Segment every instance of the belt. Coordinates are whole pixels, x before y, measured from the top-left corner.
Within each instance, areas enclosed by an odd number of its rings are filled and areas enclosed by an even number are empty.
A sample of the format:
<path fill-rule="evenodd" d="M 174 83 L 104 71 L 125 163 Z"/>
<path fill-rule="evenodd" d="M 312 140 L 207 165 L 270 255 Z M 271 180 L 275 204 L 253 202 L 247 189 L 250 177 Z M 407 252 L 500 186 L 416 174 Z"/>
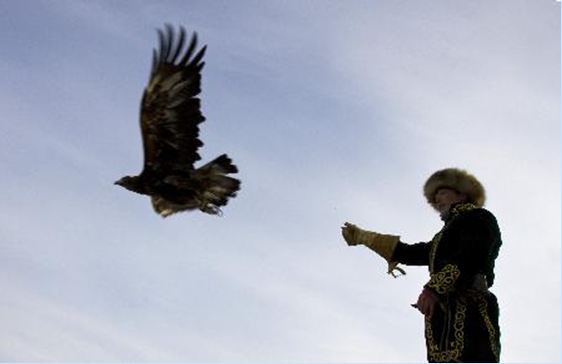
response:
<path fill-rule="evenodd" d="M 470 302 L 477 302 L 486 297 L 489 293 L 486 276 L 485 274 L 476 274 L 473 279 L 471 283 L 469 283 L 467 287 L 459 291 L 459 297 L 461 301 Z"/>

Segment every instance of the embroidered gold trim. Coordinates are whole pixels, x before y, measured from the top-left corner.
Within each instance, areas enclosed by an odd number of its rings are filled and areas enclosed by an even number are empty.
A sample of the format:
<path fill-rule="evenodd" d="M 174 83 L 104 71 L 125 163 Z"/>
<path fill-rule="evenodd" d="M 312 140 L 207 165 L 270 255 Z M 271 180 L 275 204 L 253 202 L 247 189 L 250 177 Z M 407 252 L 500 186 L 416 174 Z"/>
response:
<path fill-rule="evenodd" d="M 453 220 L 449 218 L 449 222 L 435 235 L 431 241 L 430 249 L 429 254 L 429 269 L 430 273 L 434 273 L 434 265 L 437 249 L 442 237 L 443 233 L 445 229 L 449 224 Z M 477 208 L 476 206 L 470 203 L 464 203 L 466 204 L 461 204 L 454 207 L 451 213 L 453 218 L 460 214 L 464 212 L 470 211 Z"/>
<path fill-rule="evenodd" d="M 433 238 L 431 242 L 429 254 L 429 269 L 430 273 L 433 273 L 434 262 L 435 260 L 437 248 L 441 239 L 443 232 L 443 230 L 442 230 L 436 234 Z"/>
<path fill-rule="evenodd" d="M 473 210 L 477 208 L 478 207 L 473 204 L 469 203 L 463 203 L 465 204 L 460 204 L 454 207 L 452 211 L 451 212 L 452 215 L 455 216 L 461 213 Z"/>
<path fill-rule="evenodd" d="M 495 357 L 497 362 L 499 362 L 499 346 L 497 345 L 496 334 L 496 330 L 493 325 L 488 314 L 488 305 L 486 299 L 483 298 L 479 303 L 479 310 L 486 325 L 489 335 L 490 347 Z"/>
<path fill-rule="evenodd" d="M 461 273 L 457 265 L 451 264 L 447 264 L 442 270 L 436 273 L 432 274 L 430 280 L 427 285 L 428 287 L 433 289 L 440 294 L 444 294 L 448 292 L 452 289 L 454 285 Z"/>
<path fill-rule="evenodd" d="M 457 302 L 454 319 L 454 323 L 453 327 L 454 331 L 454 341 L 450 343 L 450 346 L 441 349 L 435 342 L 431 323 L 426 317 L 425 326 L 425 331 L 429 358 L 435 362 L 458 362 L 462 354 L 464 347 L 464 327 L 466 316 L 466 305 L 459 302 Z"/>
<path fill-rule="evenodd" d="M 430 320 L 426 318 L 425 325 L 426 342 L 430 361 L 439 362 L 459 362 L 461 358 L 464 347 L 464 330 L 467 306 L 458 300 L 457 302 L 454 316 L 453 333 L 453 341 L 440 348 L 435 341 Z M 431 277 L 428 286 L 441 294 L 448 292 L 454 285 L 460 274 L 458 266 L 449 263 L 438 272 L 434 272 L 434 266 L 436 257 L 437 249 L 442 237 L 444 231 L 449 224 L 447 223 L 440 232 L 435 235 L 431 242 L 429 254 L 429 266 Z M 475 205 L 468 203 L 457 205 L 451 212 L 453 218 L 460 214 L 477 208 Z M 493 325 L 487 329 L 493 328 Z"/>

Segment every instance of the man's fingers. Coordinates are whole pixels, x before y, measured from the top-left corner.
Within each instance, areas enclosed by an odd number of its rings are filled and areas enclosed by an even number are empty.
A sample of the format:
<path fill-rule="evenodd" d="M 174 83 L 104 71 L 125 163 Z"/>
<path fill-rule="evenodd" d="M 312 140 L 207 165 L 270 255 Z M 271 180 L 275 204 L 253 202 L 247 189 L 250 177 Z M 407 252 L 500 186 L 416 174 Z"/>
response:
<path fill-rule="evenodd" d="M 432 312 L 432 306 L 427 297 L 423 294 L 421 294 L 418 299 L 417 305 L 419 310 L 423 315 L 429 317 L 427 318 L 431 318 Z"/>
<path fill-rule="evenodd" d="M 432 318 L 437 308 L 435 307 L 439 304 L 441 309 L 441 303 L 437 299 L 437 297 L 430 292 L 425 290 L 420 295 L 418 299 L 417 306 L 421 313 L 425 315 L 428 319 Z"/>
<path fill-rule="evenodd" d="M 421 314 L 427 315 L 427 304 L 426 300 L 422 297 L 419 304 L 420 308 L 420 311 L 423 313 Z"/>
<path fill-rule="evenodd" d="M 429 304 L 427 308 L 427 314 L 426 316 L 430 319 L 432 318 L 435 305 Z"/>

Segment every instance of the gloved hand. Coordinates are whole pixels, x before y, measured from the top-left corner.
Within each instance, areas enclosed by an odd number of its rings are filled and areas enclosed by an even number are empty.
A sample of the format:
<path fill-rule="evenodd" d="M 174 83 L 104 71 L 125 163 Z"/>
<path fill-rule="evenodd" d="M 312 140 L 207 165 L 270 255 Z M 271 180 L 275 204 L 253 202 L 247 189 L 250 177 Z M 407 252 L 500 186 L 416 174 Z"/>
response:
<path fill-rule="evenodd" d="M 346 222 L 342 228 L 342 234 L 348 245 L 353 246 L 361 244 L 366 246 L 377 253 L 387 261 L 389 266 L 388 269 L 388 273 L 396 277 L 393 271 L 397 270 L 404 274 L 406 273 L 402 269 L 397 267 L 398 263 L 393 261 L 392 258 L 395 248 L 399 241 L 400 236 L 381 234 L 375 232 L 364 230 L 351 223 Z"/>

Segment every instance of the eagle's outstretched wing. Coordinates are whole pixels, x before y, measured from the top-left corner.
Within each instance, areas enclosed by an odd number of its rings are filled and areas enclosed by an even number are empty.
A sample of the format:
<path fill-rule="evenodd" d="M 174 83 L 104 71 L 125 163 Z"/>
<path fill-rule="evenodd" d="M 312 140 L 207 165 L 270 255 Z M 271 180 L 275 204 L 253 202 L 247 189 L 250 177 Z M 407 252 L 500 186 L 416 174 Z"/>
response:
<path fill-rule="evenodd" d="M 200 100 L 196 96 L 200 93 L 201 71 L 204 65 L 202 61 L 206 46 L 196 52 L 197 44 L 197 34 L 193 33 L 188 46 L 184 49 L 186 34 L 184 27 L 180 27 L 179 36 L 176 40 L 173 28 L 168 23 L 165 27 L 165 32 L 158 30 L 159 40 L 159 50 L 154 49 L 152 68 L 149 82 L 143 94 L 140 119 L 144 151 L 144 171 L 149 170 L 166 174 L 193 169 L 194 162 L 200 159 L 197 149 L 204 144 L 199 139 L 199 124 L 205 120 L 200 110 Z"/>
<path fill-rule="evenodd" d="M 150 196 L 156 212 L 164 217 L 182 211 L 198 209 L 206 213 L 215 215 L 221 212 L 220 206 L 225 206 L 230 198 L 234 198 L 240 188 L 240 181 L 228 175 L 239 172 L 237 168 L 225 153 L 196 169 L 193 164 L 200 159 L 197 149 L 204 144 L 199 140 L 199 124 L 205 120 L 200 110 L 200 100 L 196 97 L 200 93 L 201 71 L 204 65 L 202 61 L 206 47 L 197 50 L 197 38 L 195 32 L 185 48 L 186 32 L 181 26 L 177 39 L 172 26 L 166 25 L 164 31 L 158 30 L 160 49 L 154 51 L 150 79 L 142 97 L 140 120 L 144 150 L 144 168 L 138 176 L 125 176 L 114 183 L 134 192 Z"/>

